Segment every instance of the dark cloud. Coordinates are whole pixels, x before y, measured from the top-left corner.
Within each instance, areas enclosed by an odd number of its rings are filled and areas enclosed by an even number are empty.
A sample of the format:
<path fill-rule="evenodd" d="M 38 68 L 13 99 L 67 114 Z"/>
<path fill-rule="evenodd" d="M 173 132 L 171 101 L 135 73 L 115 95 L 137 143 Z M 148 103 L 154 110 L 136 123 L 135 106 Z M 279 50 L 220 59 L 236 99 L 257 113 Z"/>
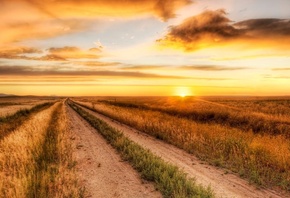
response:
<path fill-rule="evenodd" d="M 290 20 L 282 19 L 277 19 L 270 18 L 266 19 L 252 19 L 243 21 L 233 24 L 234 27 L 242 31 L 243 31 L 244 35 L 256 38 L 263 37 L 284 36 L 289 37 L 290 35 Z"/>
<path fill-rule="evenodd" d="M 287 45 L 289 45 L 290 35 L 290 20 L 280 19 L 253 19 L 234 23 L 228 17 L 227 19 L 225 10 L 218 10 L 214 11 L 206 11 L 199 15 L 185 19 L 180 25 L 170 27 L 169 31 L 164 38 L 157 40 L 157 42 L 165 47 L 183 48 L 184 50 L 191 51 L 211 46 L 216 46 L 227 43 L 246 41 L 242 44 L 247 44 L 253 46 L 258 44 L 262 46 L 261 42 L 272 43 L 276 40 L 276 44 L 283 45 L 282 40 L 286 38 Z M 255 43 L 255 41 L 259 42 L 261 43 Z"/>
<path fill-rule="evenodd" d="M 230 71 L 239 70 L 248 69 L 245 67 L 229 67 L 213 65 L 192 65 L 190 66 L 182 66 L 177 68 L 187 70 L 192 70 L 209 71 Z"/>

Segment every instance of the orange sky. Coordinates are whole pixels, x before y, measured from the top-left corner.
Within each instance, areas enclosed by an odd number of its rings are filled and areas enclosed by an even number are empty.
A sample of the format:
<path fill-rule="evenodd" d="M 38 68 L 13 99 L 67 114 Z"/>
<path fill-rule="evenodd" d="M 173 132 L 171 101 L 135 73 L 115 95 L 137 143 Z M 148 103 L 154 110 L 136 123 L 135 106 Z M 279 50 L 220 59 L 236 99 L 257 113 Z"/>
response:
<path fill-rule="evenodd" d="M 242 1 L 220 0 L 217 4 L 217 0 L 127 0 L 123 1 L 115 0 L 86 0 L 82 1 L 72 0 L 57 1 L 53 0 L 1 0 L 0 5 L 0 32 L 0 93 L 24 95 L 103 95 L 117 96 L 176 95 L 290 95 L 290 2 L 286 0 L 248 0 Z"/>

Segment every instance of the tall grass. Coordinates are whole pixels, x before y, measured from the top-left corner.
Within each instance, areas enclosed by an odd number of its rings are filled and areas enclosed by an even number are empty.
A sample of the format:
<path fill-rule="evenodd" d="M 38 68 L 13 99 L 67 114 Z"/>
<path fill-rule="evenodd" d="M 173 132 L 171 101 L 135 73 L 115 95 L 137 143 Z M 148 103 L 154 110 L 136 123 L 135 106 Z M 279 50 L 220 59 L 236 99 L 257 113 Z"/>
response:
<path fill-rule="evenodd" d="M 197 122 L 206 123 L 214 123 L 218 124 L 225 125 L 236 128 L 246 131 L 253 131 L 254 133 L 258 133 L 276 135 L 283 135 L 288 138 L 290 138 L 290 119 L 285 117 L 274 116 L 261 113 L 246 111 L 243 109 L 230 107 L 228 104 L 227 106 L 220 104 L 207 101 L 200 101 L 202 100 L 194 101 L 172 101 L 171 103 L 167 103 L 163 104 L 159 102 L 155 104 L 153 102 L 147 103 L 134 103 L 130 102 L 114 101 L 103 100 L 100 102 L 107 104 L 121 107 L 142 109 L 146 110 L 159 111 L 171 115 L 185 118 L 190 119 Z M 254 108 L 254 105 L 250 106 Z"/>
<path fill-rule="evenodd" d="M 72 157 L 68 134 L 66 127 L 65 117 L 63 111 L 63 107 L 59 104 L 55 104 L 50 108 L 31 116 L 29 120 L 17 128 L 14 132 L 4 138 L 0 143 L 0 197 L 7 198 L 14 197 L 18 198 L 29 197 L 80 197 L 83 193 L 77 181 L 75 174 L 74 162 Z"/>
<path fill-rule="evenodd" d="M 282 136 L 260 135 L 217 124 L 209 123 L 200 123 L 180 117 L 172 116 L 162 112 L 143 109 L 122 107 L 107 105 L 100 103 L 96 104 L 84 105 L 93 110 L 108 116 L 121 122 L 129 125 L 137 129 L 185 150 L 214 165 L 224 167 L 238 173 L 241 177 L 245 178 L 254 183 L 261 186 L 274 187 L 278 186 L 283 189 L 290 191 L 290 152 L 289 148 L 290 142 Z"/>
<path fill-rule="evenodd" d="M 206 189 L 201 186 L 196 184 L 195 181 L 187 179 L 185 174 L 176 167 L 169 164 L 165 162 L 160 158 L 155 156 L 148 150 L 146 150 L 139 145 L 133 142 L 127 138 L 120 132 L 116 130 L 108 125 L 103 121 L 93 116 L 74 104 L 70 103 L 71 107 L 76 111 L 84 118 L 95 128 L 100 132 L 103 136 L 113 147 L 117 149 L 124 159 L 129 161 L 137 171 L 141 173 L 141 176 L 145 179 L 149 181 L 153 181 L 158 189 L 163 195 L 165 197 L 183 198 L 196 197 L 201 197 L 205 198 L 214 196 L 212 192 L 209 188 Z"/>
<path fill-rule="evenodd" d="M 8 135 L 14 130 L 27 120 L 33 115 L 53 105 L 55 103 L 47 102 L 49 103 L 45 103 L 37 105 L 30 109 L 31 110 L 26 109 L 22 109 L 18 111 L 14 114 L 9 116 L 4 117 L 0 117 L 0 141 L 6 136 Z"/>

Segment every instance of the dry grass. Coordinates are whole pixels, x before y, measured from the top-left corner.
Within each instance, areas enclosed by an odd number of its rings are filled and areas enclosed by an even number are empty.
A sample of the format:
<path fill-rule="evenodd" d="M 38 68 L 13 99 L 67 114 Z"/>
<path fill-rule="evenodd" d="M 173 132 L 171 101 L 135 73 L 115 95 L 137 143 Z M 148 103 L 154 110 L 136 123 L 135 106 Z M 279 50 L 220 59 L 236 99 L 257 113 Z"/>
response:
<path fill-rule="evenodd" d="M 23 123 L 28 120 L 29 120 L 29 118 L 38 112 L 39 112 L 51 106 L 54 103 L 43 103 L 38 105 L 37 105 L 32 108 L 29 110 L 25 109 L 17 111 L 15 114 L 5 117 L 0 118 L 0 141 L 6 136 L 7 136 L 15 130 Z"/>
<path fill-rule="evenodd" d="M 114 101 L 102 100 L 103 103 L 122 107 L 144 109 L 158 111 L 172 115 L 186 118 L 197 122 L 206 123 L 215 123 L 240 129 L 244 131 L 252 131 L 255 133 L 265 133 L 273 135 L 283 135 L 288 138 L 290 138 L 290 117 L 282 113 L 289 111 L 287 104 L 290 100 L 274 101 L 263 100 L 259 101 L 241 100 L 232 100 L 225 102 L 225 100 L 210 101 L 189 97 L 191 98 L 173 98 L 165 99 L 167 98 L 156 99 L 152 101 L 147 99 L 136 102 L 128 101 Z M 265 106 L 262 111 L 271 110 L 275 105 L 275 101 L 280 108 L 276 109 L 275 108 L 276 114 L 267 114 L 257 110 L 261 110 L 259 104 L 263 103 Z M 241 102 L 241 108 L 236 107 L 238 102 Z M 246 109 L 244 103 L 248 104 Z M 233 102 L 234 106 L 230 106 Z M 279 103 L 286 104 L 284 106 Z"/>
<path fill-rule="evenodd" d="M 236 172 L 241 176 L 259 185 L 270 187 L 278 186 L 283 189 L 290 191 L 290 142 L 282 135 L 256 134 L 251 131 L 245 131 L 224 125 L 213 123 L 203 123 L 197 122 L 181 117 L 169 115 L 163 112 L 137 108 L 115 106 L 102 103 L 82 103 L 87 106 L 94 107 L 95 110 L 110 117 L 120 121 L 151 135 L 177 146 L 187 151 L 212 164 L 224 167 Z"/>
<path fill-rule="evenodd" d="M 82 192 L 78 185 L 74 171 L 74 162 L 71 156 L 71 150 L 69 142 L 69 134 L 66 128 L 66 119 L 63 112 L 63 108 L 59 103 L 34 115 L 26 122 L 19 127 L 12 133 L 0 142 L 0 197 L 10 198 L 37 197 L 80 197 Z M 48 163 L 42 160 L 42 163 L 46 165 L 46 169 L 40 169 L 39 159 L 43 154 L 44 145 L 50 145 L 47 141 L 48 134 L 51 129 L 55 130 L 55 140 L 52 149 L 57 151 L 57 163 Z M 52 123 L 52 116 L 57 114 L 57 123 Z M 37 188 L 32 188 L 33 184 L 39 184 Z M 41 182 L 37 183 L 36 178 Z M 43 195 L 43 188 L 46 188 Z"/>
<path fill-rule="evenodd" d="M 160 158 L 156 156 L 150 151 L 142 147 L 136 143 L 132 141 L 126 137 L 119 131 L 111 127 L 103 121 L 95 117 L 81 108 L 74 104 L 70 102 L 70 106 L 76 111 L 94 127 L 121 155 L 124 160 L 129 161 L 133 167 L 139 172 L 144 179 L 154 182 L 156 187 L 162 194 L 164 198 L 197 198 L 195 197 L 208 198 L 215 197 L 210 187 L 206 188 L 202 186 L 197 184 L 194 180 L 188 179 L 186 175 L 183 171 L 178 169 L 177 167 L 165 162 Z"/>

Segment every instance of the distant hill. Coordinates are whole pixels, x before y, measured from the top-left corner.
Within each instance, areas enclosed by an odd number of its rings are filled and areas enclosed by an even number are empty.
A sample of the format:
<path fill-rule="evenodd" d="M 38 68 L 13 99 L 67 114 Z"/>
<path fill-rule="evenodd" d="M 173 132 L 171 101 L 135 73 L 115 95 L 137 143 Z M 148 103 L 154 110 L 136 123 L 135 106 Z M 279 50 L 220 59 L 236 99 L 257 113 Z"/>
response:
<path fill-rule="evenodd" d="M 15 96 L 17 95 L 9 94 L 0 93 L 0 97 L 8 97 Z"/>

